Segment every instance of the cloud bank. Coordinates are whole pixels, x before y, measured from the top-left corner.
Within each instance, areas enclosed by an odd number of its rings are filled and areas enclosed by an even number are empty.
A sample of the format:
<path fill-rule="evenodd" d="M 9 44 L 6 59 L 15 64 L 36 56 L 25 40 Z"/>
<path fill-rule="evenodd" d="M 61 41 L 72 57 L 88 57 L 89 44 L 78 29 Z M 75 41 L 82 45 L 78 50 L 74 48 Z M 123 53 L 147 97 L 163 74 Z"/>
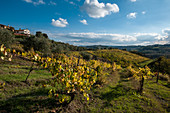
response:
<path fill-rule="evenodd" d="M 162 31 L 165 35 L 162 39 L 168 41 L 169 44 L 170 42 L 170 29 L 166 29 Z"/>
<path fill-rule="evenodd" d="M 166 44 L 170 43 L 170 29 L 165 29 L 164 31 L 163 29 L 161 34 L 155 33 L 136 33 L 129 35 L 121 34 L 97 33 L 92 33 L 94 32 L 88 33 L 77 33 L 59 34 L 51 34 L 51 37 L 55 40 L 61 40 L 64 42 L 69 43 L 75 45 L 109 45 L 118 46 L 135 45 L 145 45 L 162 44 Z"/>
<path fill-rule="evenodd" d="M 65 27 L 69 24 L 68 23 L 66 19 L 59 18 L 58 20 L 52 19 L 52 23 L 51 24 L 56 27 Z"/>
<path fill-rule="evenodd" d="M 119 12 L 119 8 L 117 4 L 113 4 L 109 3 L 105 4 L 103 3 L 99 3 L 98 0 L 85 0 L 84 4 L 81 8 L 86 11 L 89 16 L 90 17 L 94 18 L 98 18 L 105 17 L 107 15 L 112 14 L 110 13 L 115 13 Z"/>

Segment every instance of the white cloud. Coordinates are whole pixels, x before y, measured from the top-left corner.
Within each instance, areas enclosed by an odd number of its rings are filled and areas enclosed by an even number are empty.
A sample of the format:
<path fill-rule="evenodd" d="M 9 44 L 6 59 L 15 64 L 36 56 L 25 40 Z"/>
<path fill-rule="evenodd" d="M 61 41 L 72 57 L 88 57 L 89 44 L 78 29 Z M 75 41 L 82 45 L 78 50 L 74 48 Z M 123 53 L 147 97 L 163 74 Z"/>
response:
<path fill-rule="evenodd" d="M 162 32 L 165 36 L 164 35 L 163 40 L 166 40 L 169 44 L 170 42 L 170 29 L 166 29 L 162 30 Z"/>
<path fill-rule="evenodd" d="M 103 3 L 99 3 L 98 0 L 85 0 L 84 4 L 81 8 L 86 11 L 89 16 L 93 18 L 98 18 L 105 17 L 107 15 L 111 14 L 112 12 L 115 13 L 119 12 L 119 8 L 117 4 L 113 4 L 109 3 L 105 4 Z"/>
<path fill-rule="evenodd" d="M 66 2 L 67 2 L 72 5 L 76 5 L 77 6 L 75 2 L 67 0 L 63 0 Z M 79 0 L 78 2 L 80 2 Z"/>
<path fill-rule="evenodd" d="M 32 3 L 32 0 L 22 0 L 28 3 Z"/>
<path fill-rule="evenodd" d="M 57 39 L 65 39 L 65 42 L 68 43 L 78 45 L 100 45 L 98 44 L 103 45 L 115 45 L 132 44 L 137 40 L 136 37 L 128 35 L 116 34 L 112 34 L 96 33 L 71 33 L 67 34 L 58 34 L 58 35 L 56 34 Z"/>
<path fill-rule="evenodd" d="M 127 15 L 127 18 L 131 19 L 135 19 L 137 14 L 136 12 L 132 13 L 131 13 Z"/>
<path fill-rule="evenodd" d="M 156 44 L 170 44 L 170 29 L 164 29 L 163 31 L 162 29 L 162 34 L 160 34 L 156 37 L 154 38 L 158 40 L 153 43 Z"/>
<path fill-rule="evenodd" d="M 133 36 L 127 35 L 117 34 L 113 34 L 110 36 L 113 36 L 112 40 L 120 40 L 118 41 L 123 42 L 136 41 L 137 39 L 137 38 Z"/>
<path fill-rule="evenodd" d="M 167 35 L 169 35 L 170 33 L 170 29 L 163 29 L 162 32 L 163 33 Z"/>
<path fill-rule="evenodd" d="M 56 3 L 52 1 L 50 1 L 48 5 L 56 5 Z"/>
<path fill-rule="evenodd" d="M 127 35 L 128 34 L 123 34 L 105 33 L 96 33 L 92 32 L 82 33 L 69 33 L 67 34 L 61 33 L 55 32 L 57 33 L 50 33 L 48 32 L 49 37 L 53 39 L 54 40 L 60 41 L 71 44 L 78 45 L 106 45 L 119 46 L 136 45 L 145 45 L 162 44 L 170 44 L 170 29 L 165 29 L 161 31 L 163 32 L 161 33 L 135 33 Z"/>
<path fill-rule="evenodd" d="M 143 16 L 145 13 L 146 15 L 146 11 L 142 11 Z"/>
<path fill-rule="evenodd" d="M 146 41 L 151 43 L 149 44 L 166 44 L 170 43 L 170 30 L 168 29 L 164 29 L 166 30 L 162 30 L 162 34 L 154 33 L 135 33 L 135 37 L 139 38 L 138 39 L 138 41 Z"/>
<path fill-rule="evenodd" d="M 86 25 L 87 25 L 87 21 L 84 19 L 82 20 L 80 20 L 80 22 Z"/>
<path fill-rule="evenodd" d="M 121 46 L 130 45 L 145 45 L 162 44 L 166 44 L 170 43 L 170 30 L 168 29 L 164 29 L 166 30 L 163 30 L 162 34 L 154 33 L 136 33 L 129 35 L 124 34 L 102 33 L 95 33 L 91 32 L 85 33 L 77 33 L 59 34 L 55 34 L 51 35 L 54 37 L 52 37 L 55 41 L 55 37 L 57 37 L 57 40 L 62 40 L 64 42 L 76 45 L 111 45 L 115 46 L 117 45 Z"/>
<path fill-rule="evenodd" d="M 132 2 L 136 2 L 136 0 L 129 0 Z"/>
<path fill-rule="evenodd" d="M 35 5 L 46 4 L 43 0 L 39 0 L 35 2 L 36 1 L 28 0 L 24 0 L 25 2 L 34 4 Z"/>
<path fill-rule="evenodd" d="M 46 4 L 45 3 L 43 0 L 40 0 L 36 2 L 33 2 L 34 5 Z"/>
<path fill-rule="evenodd" d="M 133 34 L 137 37 L 142 36 L 148 36 L 146 35 L 152 36 L 156 36 L 160 34 L 156 33 L 135 33 Z"/>
<path fill-rule="evenodd" d="M 55 15 L 62 15 L 60 13 L 56 12 Z"/>
<path fill-rule="evenodd" d="M 72 1 L 68 2 L 73 5 L 77 5 L 73 2 Z"/>
<path fill-rule="evenodd" d="M 68 23 L 66 19 L 59 18 L 58 20 L 52 19 L 52 23 L 50 23 L 54 26 L 59 27 L 65 27 L 69 24 Z"/>

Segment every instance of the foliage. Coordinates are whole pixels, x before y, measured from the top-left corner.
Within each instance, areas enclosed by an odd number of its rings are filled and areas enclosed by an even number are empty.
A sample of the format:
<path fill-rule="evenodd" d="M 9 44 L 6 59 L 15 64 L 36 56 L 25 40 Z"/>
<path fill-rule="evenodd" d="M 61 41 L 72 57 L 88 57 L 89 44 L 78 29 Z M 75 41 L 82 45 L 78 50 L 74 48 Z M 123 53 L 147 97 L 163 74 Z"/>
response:
<path fill-rule="evenodd" d="M 112 64 L 100 61 L 101 60 L 93 60 L 87 61 L 83 59 L 79 59 L 75 57 L 58 54 L 59 56 L 43 57 L 39 52 L 37 56 L 35 51 L 29 51 L 27 52 L 19 52 L 12 62 L 7 62 L 8 64 L 1 64 L 0 67 L 3 71 L 0 71 L 0 80 L 4 83 L 3 81 L 7 81 L 0 94 L 1 99 L 0 102 L 0 112 L 6 111 L 7 112 L 65 112 L 73 112 L 74 108 L 75 112 L 169 112 L 168 104 L 169 104 L 168 98 L 169 92 L 168 86 L 168 82 L 160 80 L 160 84 L 155 84 L 152 79 L 149 79 L 144 84 L 145 88 L 145 92 L 142 96 L 135 92 L 137 91 L 130 85 L 134 84 L 136 86 L 136 82 L 132 82 L 135 80 L 130 80 L 126 78 L 119 79 L 119 74 L 120 74 L 117 70 L 121 70 L 122 73 L 122 67 L 119 69 L 120 65 L 115 62 Z M 77 90 L 79 85 L 83 90 L 83 86 L 79 84 L 73 87 L 78 87 L 75 92 L 72 91 L 73 89 L 71 77 L 69 78 L 67 73 L 69 73 L 69 69 L 73 69 L 72 73 L 75 74 L 80 75 L 83 69 L 86 74 L 85 66 L 97 72 L 97 79 L 90 89 L 92 89 L 90 92 L 86 87 L 84 91 Z M 34 70 L 29 79 L 29 84 L 22 83 L 29 70 L 29 65 L 32 64 L 32 61 L 34 56 L 37 60 L 37 63 L 46 69 Z M 141 74 L 146 74 L 145 71 L 150 69 L 146 67 L 140 71 L 137 67 L 129 66 L 126 70 L 131 70 L 132 74 L 137 80 L 141 81 Z M 95 86 L 99 81 L 106 83 L 108 83 L 101 86 L 103 87 L 99 87 L 91 88 Z M 72 96 L 79 92 L 71 103 L 65 105 L 65 102 L 70 101 Z M 81 102 L 84 96 L 88 102 Z M 16 57 L 20 59 L 23 56 L 22 61 L 17 61 Z M 49 73 L 50 71 L 53 76 L 52 80 Z M 69 86 L 67 90 L 65 89 L 68 82 Z M 79 78 L 87 80 L 86 78 L 76 76 Z M 10 64 L 15 61 L 19 62 L 15 64 Z M 59 75 L 53 75 L 53 73 L 59 73 Z M 137 77 L 134 74 L 139 72 Z M 71 82 L 71 83 L 67 81 L 67 77 Z M 45 95 L 49 93 L 49 98 Z M 57 61 L 55 63 L 51 63 L 55 60 Z M 68 94 L 68 89 L 71 89 L 69 93 Z M 82 70 L 78 70 L 81 66 Z M 64 72 L 65 76 L 61 76 Z M 149 78 L 149 74 L 145 77 Z M 56 81 L 60 78 L 59 82 Z M 38 60 L 40 57 L 42 60 Z M 74 80 L 74 74 L 72 77 Z M 61 82 L 63 78 L 64 82 Z M 32 59 L 32 60 L 27 60 L 28 59 Z M 48 69 L 49 71 L 44 70 Z M 23 64 L 24 66 L 20 65 Z"/>
<path fill-rule="evenodd" d="M 163 45 L 157 45 L 143 46 L 138 49 L 137 48 L 138 52 L 139 52 L 150 58 L 158 58 L 162 56 L 165 56 L 166 58 L 170 58 L 170 44 L 167 44 Z"/>
<path fill-rule="evenodd" d="M 10 31 L 6 29 L 0 29 L 0 45 L 4 44 L 5 46 L 9 48 L 10 46 L 11 48 L 11 45 L 14 39 L 14 36 L 11 31 Z"/>
<path fill-rule="evenodd" d="M 30 51 L 32 47 L 35 51 L 39 51 L 45 54 L 47 54 L 47 55 L 51 53 L 50 46 L 51 46 L 50 43 L 49 39 L 42 37 L 38 37 L 33 36 L 26 38 L 23 43 L 24 47 L 24 49 L 28 51 L 29 49 Z"/>
<path fill-rule="evenodd" d="M 12 59 L 12 55 L 9 54 L 10 50 L 11 49 L 7 49 L 2 43 L 0 50 L 0 57 L 2 60 L 6 60 L 11 61 Z M 15 52 L 15 50 L 12 51 Z"/>
<path fill-rule="evenodd" d="M 165 57 L 160 57 L 158 58 L 154 61 L 149 64 L 148 66 L 151 67 L 152 71 L 158 72 L 157 71 L 159 70 L 161 73 L 166 74 L 170 74 L 170 59 L 166 59 Z M 160 61 L 160 66 L 159 64 Z"/>
<path fill-rule="evenodd" d="M 89 53 L 87 52 L 80 52 L 80 53 L 83 58 L 83 59 L 87 60 L 91 60 L 93 56 Z"/>
<path fill-rule="evenodd" d="M 108 74 L 102 71 L 108 69 L 112 69 L 112 68 L 111 64 L 108 63 L 95 60 L 86 61 L 83 59 L 79 59 L 75 57 L 67 57 L 66 55 L 62 54 L 58 55 L 55 59 L 54 56 L 50 57 L 42 57 L 37 54 L 34 51 L 33 53 L 29 52 L 26 52 L 21 54 L 24 57 L 28 57 L 26 58 L 32 59 L 34 55 L 34 60 L 37 62 L 38 66 L 42 66 L 43 68 L 48 69 L 51 73 L 52 74 L 54 83 L 52 84 L 51 84 L 54 88 L 49 91 L 49 97 L 58 97 L 60 101 L 61 102 L 65 102 L 63 101 L 69 100 L 68 96 L 71 96 L 71 100 L 73 99 L 75 94 L 79 93 L 83 93 L 84 97 L 86 97 L 87 100 L 89 100 L 89 95 L 88 97 L 87 91 L 90 90 L 95 83 L 102 85 L 105 81 L 104 77 Z M 57 93 L 56 88 L 57 90 L 59 85 L 61 88 L 59 92 L 61 93 Z M 121 69 L 120 66 L 116 66 L 119 67 L 115 69 Z"/>
<path fill-rule="evenodd" d="M 122 66 L 123 67 L 128 67 L 129 65 L 138 66 L 140 65 L 138 63 L 148 60 L 149 59 L 135 54 L 133 54 L 129 52 L 116 49 L 112 49 L 110 50 L 101 50 L 93 51 L 89 51 L 90 53 L 97 56 L 98 57 L 106 59 L 110 62 L 112 63 L 116 62 L 116 64 L 118 64 Z"/>
<path fill-rule="evenodd" d="M 139 80 L 143 77 L 146 79 L 152 77 L 150 76 L 154 74 L 152 73 L 150 68 L 147 66 L 143 67 L 145 68 L 139 68 L 139 70 L 137 71 L 133 70 L 132 72 L 134 73 L 133 77 Z"/>
<path fill-rule="evenodd" d="M 145 68 L 140 68 L 140 66 L 138 70 L 133 69 L 130 65 L 127 69 L 128 69 L 135 79 L 139 80 L 140 84 L 139 91 L 142 95 L 143 91 L 144 79 L 150 78 L 150 77 L 154 75 L 151 71 L 151 69 L 147 66 L 143 67 Z"/>
<path fill-rule="evenodd" d="M 15 43 L 11 45 L 11 48 L 16 50 L 18 52 L 24 52 L 24 46 L 21 44 L 19 44 Z"/>
<path fill-rule="evenodd" d="M 114 63 L 113 61 L 113 69 L 112 67 L 113 71 L 121 70 L 122 69 L 121 65 L 116 65 L 115 61 Z"/>
<path fill-rule="evenodd" d="M 142 45 L 138 46 L 103 46 L 99 45 L 89 46 L 85 46 L 90 50 L 91 48 L 91 50 L 106 49 L 110 49 L 115 48 L 123 50 L 126 50 L 136 54 L 140 55 L 154 59 L 155 58 L 157 58 L 161 56 L 165 56 L 166 58 L 170 58 L 170 44 L 159 45 L 157 44 L 155 45 L 141 46 Z"/>
<path fill-rule="evenodd" d="M 62 87 L 61 91 L 61 95 L 57 93 L 56 92 L 55 88 L 49 91 L 49 97 L 58 97 L 60 98 L 60 102 L 64 102 L 67 96 L 63 95 L 64 94 L 69 95 L 71 94 L 74 98 L 74 94 L 79 93 L 83 93 L 87 100 L 89 100 L 89 97 L 86 91 L 91 89 L 91 88 L 96 81 L 97 79 L 97 70 L 96 72 L 93 68 L 89 67 L 87 63 L 81 59 L 80 60 L 76 58 L 70 58 L 63 55 L 56 59 L 54 58 L 46 57 L 48 58 L 43 58 L 38 55 L 35 55 L 35 59 L 38 63 L 40 65 L 49 70 L 53 76 L 54 84 L 55 84 L 54 87 L 55 87 L 57 83 L 59 85 Z"/>
<path fill-rule="evenodd" d="M 5 86 L 5 82 L 3 83 L 0 82 L 0 90 L 4 88 Z"/>

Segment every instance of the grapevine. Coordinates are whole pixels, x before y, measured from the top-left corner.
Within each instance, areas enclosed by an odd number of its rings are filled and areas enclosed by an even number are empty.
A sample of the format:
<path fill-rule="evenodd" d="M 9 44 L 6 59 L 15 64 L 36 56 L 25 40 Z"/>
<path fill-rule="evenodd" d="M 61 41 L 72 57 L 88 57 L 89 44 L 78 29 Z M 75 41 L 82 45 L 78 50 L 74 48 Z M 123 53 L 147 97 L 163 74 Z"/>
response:
<path fill-rule="evenodd" d="M 144 80 L 149 78 L 153 76 L 153 73 L 152 73 L 150 68 L 147 66 L 143 67 L 145 68 L 140 68 L 140 66 L 138 70 L 133 69 L 130 65 L 128 68 L 127 66 L 127 68 L 133 76 L 133 77 L 139 81 L 140 82 L 139 93 L 142 94 L 143 92 L 143 90 Z"/>
<path fill-rule="evenodd" d="M 67 96 L 63 95 L 64 94 L 69 95 L 73 95 L 73 96 L 78 93 L 82 93 L 86 99 L 87 100 L 89 100 L 89 96 L 87 93 L 87 91 L 91 89 L 94 84 L 97 80 L 97 71 L 89 66 L 91 64 L 88 62 L 86 62 L 82 59 L 80 59 L 72 57 L 68 57 L 64 55 L 63 55 L 58 58 L 57 59 L 48 57 L 46 58 L 40 57 L 39 55 L 35 55 L 35 61 L 39 63 L 37 64 L 41 66 L 44 68 L 49 70 L 53 76 L 53 78 L 54 82 L 62 87 L 61 91 L 61 95 L 57 93 L 56 94 L 56 89 L 51 89 L 49 92 L 49 97 L 59 97 L 59 99 L 61 103 L 65 101 Z M 78 61 L 79 59 L 79 63 Z"/>

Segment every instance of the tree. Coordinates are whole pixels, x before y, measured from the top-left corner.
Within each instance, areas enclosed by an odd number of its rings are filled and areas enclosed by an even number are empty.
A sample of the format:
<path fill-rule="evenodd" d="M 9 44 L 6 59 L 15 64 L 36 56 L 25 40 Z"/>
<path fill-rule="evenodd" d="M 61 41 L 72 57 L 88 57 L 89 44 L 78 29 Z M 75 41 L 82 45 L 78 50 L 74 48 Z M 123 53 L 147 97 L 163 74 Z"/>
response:
<path fill-rule="evenodd" d="M 41 31 L 37 31 L 35 36 L 38 37 L 43 37 L 43 35 Z"/>
<path fill-rule="evenodd" d="M 164 57 L 159 57 L 157 61 L 158 63 L 158 67 L 157 65 L 158 70 L 157 79 L 156 78 L 156 83 L 158 83 L 159 76 L 160 70 L 160 65 L 161 61 L 163 58 Z"/>
<path fill-rule="evenodd" d="M 51 44 L 49 40 L 43 37 L 44 38 L 40 38 L 36 37 L 35 39 L 35 43 L 34 47 L 35 49 L 33 50 L 39 51 L 47 55 L 51 53 L 51 52 L 50 48 Z"/>
<path fill-rule="evenodd" d="M 0 29 L 0 45 L 4 44 L 7 48 L 10 48 L 12 43 L 14 40 L 14 36 L 11 31 L 4 29 Z"/>
<path fill-rule="evenodd" d="M 152 68 L 153 71 L 157 72 L 157 76 L 156 83 L 158 83 L 160 73 L 166 74 L 170 74 L 170 64 L 169 59 L 167 59 L 163 56 L 160 57 L 154 61 L 149 64 L 149 67 Z"/>
<path fill-rule="evenodd" d="M 51 43 L 49 39 L 42 37 L 38 37 L 33 36 L 26 38 L 23 44 L 25 49 L 25 50 L 29 51 L 27 50 L 31 50 L 32 47 L 35 51 L 39 51 L 45 54 L 45 55 L 49 55 L 51 52 L 51 48 L 50 50 L 51 44 Z"/>

